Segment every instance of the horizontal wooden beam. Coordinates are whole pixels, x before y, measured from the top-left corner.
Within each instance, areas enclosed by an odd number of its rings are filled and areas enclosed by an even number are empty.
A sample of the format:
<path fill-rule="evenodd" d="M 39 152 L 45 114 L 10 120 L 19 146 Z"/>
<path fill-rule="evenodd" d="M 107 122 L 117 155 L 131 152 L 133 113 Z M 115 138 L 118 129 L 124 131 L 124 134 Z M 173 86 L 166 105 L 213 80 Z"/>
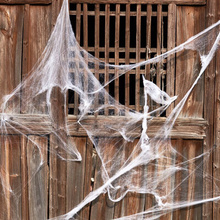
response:
<path fill-rule="evenodd" d="M 34 4 L 38 5 L 36 4 L 42 4 L 40 5 L 44 4 L 48 4 L 52 3 L 52 0 L 0 0 L 0 4 Z"/>
<path fill-rule="evenodd" d="M 3 133 L 12 134 L 19 134 L 19 132 L 25 134 L 33 134 L 37 135 L 46 134 L 53 132 L 53 125 L 49 119 L 48 115 L 33 115 L 23 114 L 17 115 L 13 114 L 13 115 L 7 117 L 5 125 L 5 130 L 3 130 Z M 97 116 L 97 119 L 93 116 L 87 116 L 82 122 L 85 129 L 89 129 L 93 131 L 95 136 L 116 137 L 121 137 L 121 134 L 113 129 L 108 129 L 108 127 L 116 127 L 120 124 L 124 125 L 132 119 L 124 116 Z M 178 118 L 170 134 L 170 137 L 176 139 L 176 138 L 193 139 L 204 139 L 205 135 L 205 131 L 207 126 L 207 122 L 203 119 L 198 118 Z M 77 123 L 78 119 L 76 116 L 70 115 L 69 114 L 67 123 L 68 125 L 69 135 L 74 136 L 87 136 L 87 134 L 83 127 Z M 155 118 L 148 123 L 148 128 L 147 133 L 149 137 L 153 137 L 165 122 L 166 118 L 159 117 Z M 128 129 L 133 131 L 129 133 L 130 136 L 135 137 L 140 137 L 141 131 L 141 120 L 133 125 Z"/>
<path fill-rule="evenodd" d="M 168 4 L 173 3 L 179 5 L 202 5 L 206 4 L 206 0 L 69 0 L 71 4 L 72 3 L 85 3 L 96 4 L 94 3 L 103 4 L 108 4 L 106 3 L 112 4 L 129 4 L 127 3 L 136 4 Z"/>

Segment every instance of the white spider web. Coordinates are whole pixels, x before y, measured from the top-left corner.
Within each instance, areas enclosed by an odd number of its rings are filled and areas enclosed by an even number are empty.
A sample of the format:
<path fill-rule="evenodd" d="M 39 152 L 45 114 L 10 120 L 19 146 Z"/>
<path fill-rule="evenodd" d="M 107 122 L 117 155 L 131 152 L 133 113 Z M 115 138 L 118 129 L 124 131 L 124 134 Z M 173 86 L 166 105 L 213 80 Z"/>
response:
<path fill-rule="evenodd" d="M 202 192 L 195 189 L 193 198 L 187 198 L 187 191 L 186 184 L 192 176 L 197 181 L 202 181 L 204 173 L 202 167 L 211 152 L 205 152 L 188 159 L 171 145 L 170 133 L 176 120 L 192 91 L 199 81 L 216 52 L 220 41 L 219 22 L 215 24 L 189 39 L 184 43 L 161 55 L 143 62 L 129 65 L 111 65 L 99 60 L 80 47 L 73 33 L 69 17 L 68 1 L 64 0 L 62 8 L 51 36 L 41 57 L 25 80 L 2 100 L 1 127 L 2 148 L 6 144 L 12 131 L 25 137 L 35 145 L 40 153 L 46 149 L 35 139 L 26 134 L 42 135 L 35 130 L 36 123 L 49 123 L 47 134 L 54 134 L 63 150 L 67 153 L 68 157 L 58 154 L 62 160 L 81 161 L 81 156 L 76 147 L 67 141 L 71 126 L 67 122 L 67 110 L 66 97 L 69 90 L 76 92 L 79 96 L 80 102 L 78 119 L 77 123 L 84 128 L 92 142 L 102 163 L 99 174 L 102 178 L 103 185 L 89 193 L 79 204 L 66 214 L 57 217 L 54 219 L 64 219 L 77 218 L 77 213 L 88 204 L 93 201 L 103 193 L 108 193 L 109 199 L 115 202 L 121 201 L 129 191 L 144 194 L 151 194 L 155 199 L 155 205 L 143 212 L 120 218 L 121 219 L 155 219 L 174 210 L 220 199 L 219 191 L 206 193 L 205 199 Z M 120 76 L 135 68 L 160 62 L 164 59 L 171 58 L 182 50 L 186 54 L 194 51 L 200 58 L 201 66 L 198 73 L 191 72 L 195 77 L 185 94 L 177 94 L 184 98 L 177 102 L 177 96 L 171 97 L 152 82 L 143 77 L 144 93 L 144 108 L 143 112 L 130 111 L 130 109 L 119 103 L 106 91 L 105 87 L 117 78 L 114 78 L 102 85 L 95 77 L 90 67 L 114 69 Z M 62 127 L 57 127 L 57 117 L 54 113 L 52 102 L 54 88 L 58 88 L 63 95 L 64 117 Z M 176 101 L 175 107 L 152 138 L 148 136 L 148 129 L 155 117 L 159 116 Z M 124 112 L 123 120 L 117 121 L 113 118 L 105 124 L 98 120 L 100 110 L 104 111 L 109 108 L 114 109 L 115 112 Z M 9 192 L 18 199 L 22 193 L 18 190 L 13 191 L 5 179 L 1 170 L 0 178 L 5 196 Z M 38 122 L 27 125 L 26 121 L 21 119 L 21 107 L 23 112 L 34 117 L 39 115 Z M 37 173 L 45 163 L 45 158 L 41 155 L 39 165 L 33 175 Z M 173 179 L 179 172 L 184 178 L 177 185 Z M 155 109 L 150 109 L 148 105 L 149 98 L 158 104 Z M 141 130 L 140 137 L 137 142 L 132 132 L 137 129 Z M 97 129 L 86 121 L 89 116 L 96 124 Z M 182 163 L 175 160 L 176 156 L 183 157 Z M 115 134 L 120 134 L 120 139 L 112 138 Z M 70 71 L 70 62 L 74 67 L 74 71 Z M 110 134 L 100 138 L 100 133 Z M 129 149 L 130 143 L 136 143 L 133 147 Z M 153 172 L 149 170 L 149 166 L 153 167 Z M 178 200 L 176 195 L 177 191 L 179 193 Z M 211 182 L 213 177 L 209 176 Z"/>

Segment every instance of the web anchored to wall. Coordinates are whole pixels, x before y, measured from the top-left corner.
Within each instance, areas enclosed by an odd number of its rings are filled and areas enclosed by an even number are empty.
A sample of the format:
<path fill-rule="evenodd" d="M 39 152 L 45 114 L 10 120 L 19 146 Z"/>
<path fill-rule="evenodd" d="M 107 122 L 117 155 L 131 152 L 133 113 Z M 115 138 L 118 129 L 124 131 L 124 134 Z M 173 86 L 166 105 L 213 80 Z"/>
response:
<path fill-rule="evenodd" d="M 205 174 L 207 181 L 212 182 L 212 175 L 204 172 L 203 165 L 212 153 L 212 146 L 210 151 L 195 153 L 194 149 L 188 156 L 171 145 L 170 135 L 176 121 L 193 90 L 200 81 L 203 74 L 212 60 L 220 41 L 220 21 L 189 39 L 184 43 L 160 55 L 142 62 L 128 65 L 114 65 L 106 63 L 96 58 L 79 46 L 74 35 L 71 25 L 69 16 L 68 1 L 64 0 L 62 8 L 51 36 L 41 57 L 34 67 L 29 75 L 12 93 L 5 96 L 1 105 L 1 150 L 6 152 L 9 159 L 14 149 L 9 148 L 12 141 L 26 143 L 27 151 L 33 146 L 38 155 L 27 161 L 27 165 L 32 166 L 28 171 L 30 178 L 20 187 L 12 187 L 10 179 L 8 168 L 12 162 L 1 155 L 2 166 L 0 170 L 0 178 L 2 186 L 1 198 L 6 200 L 5 210 L 0 210 L 1 217 L 5 211 L 12 207 L 19 217 L 20 216 L 18 207 L 23 190 L 32 184 L 43 198 L 45 187 L 35 178 L 47 164 L 48 156 L 55 155 L 68 163 L 82 163 L 88 158 L 83 158 L 79 151 L 80 146 L 69 138 L 73 130 L 80 130 L 84 129 L 94 146 L 101 163 L 99 172 L 95 175 L 100 177 L 100 185 L 89 192 L 81 202 L 61 216 L 54 217 L 57 219 L 80 219 L 78 213 L 102 194 L 107 194 L 110 201 L 117 204 L 130 192 L 151 196 L 154 201 L 145 211 L 122 217 L 119 219 L 156 219 L 173 211 L 220 199 L 220 194 L 219 190 L 205 192 L 200 187 L 196 187 L 196 183 L 202 183 Z M 139 79 L 143 86 L 143 96 L 141 101 L 143 108 L 139 111 L 132 110 L 121 104 L 107 92 L 110 84 L 133 69 L 145 66 L 157 66 L 165 60 L 174 61 L 175 57 L 181 56 L 181 59 L 188 59 L 192 55 L 200 60 L 200 65 L 195 68 L 191 68 L 192 82 L 185 87 L 186 93 L 171 97 L 166 91 L 162 91 L 157 85 L 150 81 L 148 76 L 140 75 Z M 67 99 L 68 91 L 74 92 L 78 110 L 77 119 L 74 123 L 69 120 Z M 113 77 L 104 77 L 101 83 L 95 76 L 100 69 L 106 72 L 114 72 Z M 153 132 L 151 128 L 157 120 L 166 110 L 168 117 L 158 124 Z M 108 112 L 110 108 L 115 116 L 102 116 L 99 112 Z M 184 66 L 178 76 L 183 78 L 185 72 Z M 67 192 L 69 197 L 74 197 L 74 192 Z M 57 147 L 48 149 L 48 143 Z M 36 201 L 36 209 L 38 209 L 40 201 Z M 167 82 L 165 88 L 172 86 Z M 50 194 L 57 193 L 51 189 Z M 214 182 L 219 183 L 218 178 Z"/>

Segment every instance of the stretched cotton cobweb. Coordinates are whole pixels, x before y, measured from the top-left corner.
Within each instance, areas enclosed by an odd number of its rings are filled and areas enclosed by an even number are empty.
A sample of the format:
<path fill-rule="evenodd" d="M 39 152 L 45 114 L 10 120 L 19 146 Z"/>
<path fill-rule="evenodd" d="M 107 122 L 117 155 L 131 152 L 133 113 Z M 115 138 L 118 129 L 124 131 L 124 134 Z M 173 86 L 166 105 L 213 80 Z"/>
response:
<path fill-rule="evenodd" d="M 203 172 L 202 165 L 212 152 L 203 152 L 188 159 L 180 152 L 172 146 L 169 136 L 175 122 L 188 98 L 214 56 L 220 41 L 219 27 L 220 21 L 191 38 L 184 43 L 165 53 L 143 62 L 129 65 L 116 65 L 108 64 L 96 58 L 80 47 L 74 35 L 69 18 L 68 1 L 65 0 L 53 31 L 45 49 L 41 57 L 30 73 L 15 90 L 3 98 L 1 108 L 2 112 L 1 117 L 2 146 L 10 140 L 7 134 L 16 133 L 22 135 L 34 144 L 40 153 L 45 150 L 43 145 L 27 134 L 41 135 L 35 128 L 39 121 L 46 130 L 48 125 L 47 134 L 53 134 L 61 147 L 67 154 L 50 151 L 51 154 L 56 153 L 62 160 L 75 161 L 81 161 L 81 156 L 75 145 L 67 141 L 71 128 L 75 126 L 81 126 L 87 133 L 92 142 L 101 161 L 100 174 L 102 181 L 102 185 L 88 194 L 79 204 L 66 214 L 56 217 L 56 219 L 64 219 L 77 218 L 77 213 L 89 203 L 93 201 L 103 193 L 107 193 L 111 201 L 118 202 L 129 192 L 134 192 L 142 194 L 150 194 L 155 198 L 155 203 L 149 210 L 129 216 L 123 217 L 121 219 L 135 219 L 140 218 L 155 219 L 174 210 L 220 199 L 219 192 L 207 194 L 205 198 L 201 190 L 194 189 L 194 196 L 189 198 L 186 195 L 189 179 L 193 177 L 197 181 L 203 180 Z M 144 103 L 142 113 L 130 109 L 121 104 L 108 94 L 106 88 L 112 81 L 133 69 L 146 65 L 156 64 L 167 58 L 173 59 L 173 54 L 177 56 L 182 50 L 186 54 L 194 51 L 200 59 L 201 66 L 196 76 L 193 71 L 194 80 L 185 90 L 186 94 L 178 94 L 181 98 L 171 96 L 145 77 L 141 78 L 144 88 Z M 77 124 L 67 124 L 67 94 L 70 89 L 79 95 L 79 113 L 77 117 Z M 169 108 L 175 101 L 175 107 L 154 135 L 148 135 L 148 129 L 153 123 L 155 117 L 159 116 Z M 105 81 L 103 86 L 94 75 L 93 69 L 97 68 L 116 70 L 117 74 L 114 78 Z M 63 121 L 61 125 L 57 125 L 58 116 L 56 112 L 56 107 L 53 103 L 55 90 L 60 93 L 63 107 L 62 117 Z M 18 190 L 13 192 L 4 177 L 2 170 L 0 176 L 4 195 L 8 190 L 12 196 L 19 198 L 22 193 Z M 99 112 L 111 108 L 121 119 L 116 121 L 113 117 L 103 123 Z M 26 114 L 33 119 L 38 116 L 36 123 L 28 124 L 24 119 Z M 42 154 L 39 165 L 33 175 L 37 173 L 46 161 Z M 183 177 L 181 182 L 175 182 L 174 177 L 179 174 Z M 157 103 L 153 109 L 149 107 L 149 100 Z M 137 136 L 133 135 L 134 130 L 141 132 Z M 175 161 L 177 157 L 182 157 L 182 162 Z M 88 124 L 88 118 L 94 122 Z M 105 135 L 100 137 L 100 133 Z"/>

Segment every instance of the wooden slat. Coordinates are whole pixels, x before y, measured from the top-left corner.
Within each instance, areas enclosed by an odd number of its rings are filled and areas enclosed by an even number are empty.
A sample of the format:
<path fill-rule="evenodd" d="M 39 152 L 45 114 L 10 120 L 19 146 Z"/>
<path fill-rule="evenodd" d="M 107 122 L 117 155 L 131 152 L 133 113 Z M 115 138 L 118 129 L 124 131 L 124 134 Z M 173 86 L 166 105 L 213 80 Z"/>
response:
<path fill-rule="evenodd" d="M 120 4 L 116 4 L 116 8 L 115 25 L 115 65 L 119 65 L 119 49 L 118 51 L 119 45 L 119 41 L 120 25 Z M 114 97 L 117 102 L 119 102 L 119 77 L 118 79 L 119 75 L 118 71 L 116 68 L 115 75 L 116 79 L 115 80 L 115 97 Z M 118 112 L 116 108 L 115 111 L 115 115 L 118 115 Z"/>
<path fill-rule="evenodd" d="M 220 50 L 218 50 L 215 57 L 216 61 L 216 69 L 215 88 L 215 108 L 214 106 L 215 112 L 215 117 L 214 115 L 215 121 L 214 129 L 216 149 L 214 149 L 213 166 L 213 196 L 217 196 L 219 195 L 220 181 L 220 135 L 220 59 L 219 61 L 220 54 Z M 213 203 L 213 219 L 220 219 L 220 201 L 218 201 Z M 220 3 L 219 1 L 215 1 L 216 7 L 216 20 L 220 20 Z"/>
<path fill-rule="evenodd" d="M 52 118 L 54 118 L 57 120 L 51 125 L 57 132 L 57 134 L 51 134 L 50 137 L 50 167 L 50 204 L 49 208 L 51 217 L 58 215 L 64 214 L 66 211 L 66 161 L 67 153 L 65 149 L 67 141 L 67 134 L 63 129 L 65 126 L 65 109 L 58 103 L 65 103 L 64 96 L 58 88 L 54 88 L 52 92 L 51 111 Z"/>
<path fill-rule="evenodd" d="M 94 35 L 95 39 L 95 57 L 98 58 L 99 58 L 99 50 L 100 34 L 99 36 L 100 32 L 100 14 L 99 16 L 100 10 L 100 6 L 99 4 L 95 4 L 95 37 Z M 95 75 L 96 79 L 99 79 L 99 65 L 97 62 L 95 65 Z M 95 110 L 97 109 L 98 105 L 98 95 L 96 92 L 95 97 Z M 96 112 L 95 114 L 97 117 L 98 113 L 98 112 Z"/>
<path fill-rule="evenodd" d="M 81 4 L 77 4 L 76 8 L 77 12 L 76 17 L 76 40 L 80 45 L 81 25 Z M 79 96 L 77 92 L 74 92 L 74 115 L 78 115 L 78 108 L 79 104 L 78 102 Z M 79 64 L 80 63 L 76 62 L 76 67 L 74 73 L 75 71 L 75 80 L 76 84 L 78 83 L 79 79 L 77 73 L 78 75 L 77 71 L 79 71 Z M 77 57 L 78 56 L 80 55 L 76 53 L 76 59 Z"/>
<path fill-rule="evenodd" d="M 136 27 L 136 62 L 137 64 L 140 60 L 140 56 L 141 38 L 141 14 L 140 16 L 141 10 L 141 6 L 139 3 L 137 6 Z M 135 91 L 135 110 L 139 112 L 140 110 L 140 80 L 143 80 L 141 79 L 140 78 L 140 67 L 137 67 L 136 70 L 136 75 L 135 80 L 136 78 Z"/>
<path fill-rule="evenodd" d="M 175 46 L 176 38 L 176 5 L 174 4 L 170 4 L 168 7 L 168 27 L 167 46 L 167 50 L 169 50 L 173 49 L 176 45 Z M 167 93 L 168 93 L 170 97 L 174 96 L 174 92 L 175 84 L 174 86 L 175 72 L 175 55 L 171 55 L 171 56 L 167 58 L 167 80 L 166 85 Z M 174 107 L 174 103 L 172 103 L 170 107 L 167 110 L 166 114 L 169 115 L 173 109 Z"/>
<path fill-rule="evenodd" d="M 68 140 L 70 147 L 71 145 L 76 146 L 76 147 L 81 155 L 82 157 L 82 161 L 80 162 L 69 161 L 67 164 L 67 180 L 66 185 L 67 183 L 66 196 L 66 212 L 68 212 L 74 208 L 76 206 L 83 200 L 84 192 L 84 184 L 85 186 L 84 178 L 86 178 L 85 173 L 85 165 L 87 160 L 86 157 L 86 139 L 85 137 L 81 138 L 70 137 Z M 82 212 L 77 213 L 81 219 L 82 216 Z M 70 160 L 73 158 L 69 154 L 68 159 Z"/>
<path fill-rule="evenodd" d="M 93 179 L 91 178 L 95 177 L 93 175 L 93 165 L 94 167 L 93 160 L 93 144 L 91 140 L 87 137 L 86 140 L 86 154 L 85 159 L 86 157 L 85 166 L 84 180 L 83 195 L 84 199 L 92 190 L 92 183 Z M 82 213 L 82 218 L 85 219 L 89 219 L 90 213 L 90 204 L 89 204 L 83 208 Z"/>
<path fill-rule="evenodd" d="M 174 202 L 181 201 L 181 191 L 182 193 L 181 183 L 183 178 L 183 174 L 182 171 L 177 171 L 175 175 L 174 186 L 178 186 L 175 191 L 174 196 Z M 175 149 L 177 151 L 175 159 L 175 163 L 177 166 L 183 162 L 183 156 L 182 158 L 183 152 L 183 140 L 181 139 L 177 139 L 179 140 L 172 140 L 172 145 Z M 180 220 L 181 218 L 181 213 L 180 209 L 178 209 L 173 212 L 173 219 Z"/>
<path fill-rule="evenodd" d="M 103 219 L 113 219 L 114 211 L 114 203 L 113 203 L 109 200 L 108 195 L 106 192 L 105 194 L 101 194 L 98 198 L 93 201 L 91 207 L 91 211 L 90 220 Z M 101 172 L 100 171 L 102 164 L 100 158 L 97 158 L 96 162 L 94 182 L 94 190 L 97 189 L 103 185 L 103 181 Z M 108 147 L 110 149 L 112 149 L 109 152 L 104 155 L 102 159 L 104 163 L 110 159 L 114 154 L 116 149 L 115 148 L 115 143 L 117 140 L 118 139 L 113 139 L 109 142 Z M 111 166 L 111 163 L 109 163 L 105 165 L 107 166 Z M 99 141 L 99 143 L 103 141 L 101 138 Z M 108 170 L 111 167 L 107 167 Z M 105 142 L 105 137 L 104 140 Z"/>
<path fill-rule="evenodd" d="M 196 157 L 196 147 L 197 147 L 195 142 L 193 141 L 189 142 L 191 143 L 187 143 L 189 147 L 188 150 L 188 155 L 187 159 L 192 161 L 190 163 L 189 161 L 188 169 L 188 173 L 189 177 L 188 179 L 188 183 L 187 190 L 188 188 L 187 197 L 187 201 L 190 202 L 194 200 L 195 198 L 195 180 L 196 182 L 195 171 L 196 165 L 194 160 L 192 159 Z M 186 210 L 186 219 L 193 220 L 193 209 L 192 207 L 188 207 Z M 200 147 L 202 147 L 201 145 Z"/>
<path fill-rule="evenodd" d="M 109 63 L 109 46 L 111 45 L 109 45 L 110 27 L 110 6 L 111 5 L 107 4 L 105 6 L 105 62 L 108 63 Z M 105 83 L 109 81 L 109 70 L 108 66 L 105 66 Z M 105 104 L 107 104 L 109 100 L 108 99 L 108 95 L 106 95 L 105 98 Z M 109 93 L 109 86 L 108 84 L 105 88 L 106 92 Z M 105 110 L 104 114 L 107 115 L 108 115 L 108 110 L 106 107 Z"/>
<path fill-rule="evenodd" d="M 9 191 L 7 195 L 7 196 L 11 195 L 7 202 L 8 219 L 21 219 L 21 199 L 20 195 L 21 189 L 21 159 L 20 161 L 21 153 L 20 136 L 18 135 L 14 135 L 16 136 L 7 136 L 8 142 L 6 145 L 7 149 L 6 152 L 8 155 L 8 157 L 6 157 L 6 163 L 9 169 L 9 182 L 7 186 L 6 184 L 6 191 Z"/>
<path fill-rule="evenodd" d="M 12 92 L 15 87 L 20 83 L 21 79 L 21 74 L 22 52 L 22 38 L 24 10 L 24 6 L 17 6 L 13 7 L 7 6 L 0 6 L 0 21 L 1 25 L 0 40 L 0 67 L 1 65 L 0 72 L 0 89 L 1 87 L 0 99 L 1 101 L 3 96 Z M 14 104 L 9 107 L 11 111 L 16 112 L 20 112 L 20 106 L 19 101 L 13 100 Z"/>
<path fill-rule="evenodd" d="M 129 64 L 130 60 L 129 62 L 129 56 L 130 40 L 130 4 L 126 4 L 126 18 L 125 35 L 125 64 Z M 130 103 L 129 102 L 130 97 L 129 92 L 129 75 L 130 75 L 128 71 L 125 75 L 125 106 L 128 107 Z"/>
<path fill-rule="evenodd" d="M 201 67 L 200 62 L 199 54 L 194 51 L 183 51 L 176 54 L 176 80 L 175 91 L 178 96 L 177 102 L 184 96 L 192 84 L 196 77 L 197 77 Z M 178 45 L 186 41 L 190 37 L 196 34 L 205 29 L 204 22 L 205 19 L 204 8 L 200 8 L 200 10 L 194 7 L 177 7 L 177 31 L 176 40 Z M 191 94 L 184 106 L 181 112 L 181 117 L 203 117 L 203 105 L 204 95 L 201 91 L 203 90 L 204 82 L 203 80 L 200 80 L 198 84 Z"/>
<path fill-rule="evenodd" d="M 12 5 L 17 4 L 33 4 L 37 5 L 38 4 L 43 4 L 41 5 L 45 4 L 49 4 L 52 3 L 52 0 L 0 0 L 0 4 L 14 4 Z"/>
<path fill-rule="evenodd" d="M 95 16 L 95 11 L 89 11 L 88 10 L 87 15 L 91 16 Z M 126 16 L 126 12 L 125 11 L 121 11 L 120 14 L 121 17 Z M 76 15 L 76 11 L 74 10 L 70 10 L 70 15 Z M 116 15 L 116 11 L 110 11 L 110 16 L 114 16 Z M 134 11 L 130 11 L 130 16 L 136 16 L 136 12 Z M 141 11 L 141 16 L 147 16 L 147 12 L 145 11 Z M 164 11 L 162 11 L 162 16 L 167 16 L 168 14 L 168 12 Z M 157 16 L 157 12 L 156 11 L 152 11 L 152 16 Z M 100 15 L 103 16 L 105 16 L 105 11 L 100 11 Z M 81 12 L 81 15 L 83 15 L 83 12 Z M 85 2 L 84 4 L 86 4 Z"/>
<path fill-rule="evenodd" d="M 193 118 L 189 119 L 185 118 L 178 118 L 171 132 L 170 137 L 178 137 L 194 139 L 203 139 L 205 136 L 205 130 L 208 123 L 203 119 L 199 119 Z M 33 119 L 33 115 L 15 115 L 11 120 L 16 122 L 17 126 L 14 125 L 16 129 L 20 130 L 22 133 L 26 134 L 30 133 L 30 128 L 32 134 L 47 134 L 52 132 L 52 124 L 47 116 L 42 117 L 38 115 Z M 120 123 L 124 123 L 130 119 L 126 117 L 114 116 L 108 117 L 100 116 L 95 119 L 94 116 L 89 116 L 84 119 L 82 123 L 87 127 L 92 125 L 97 126 L 94 124 L 100 125 L 104 128 L 106 124 L 112 125 Z M 67 121 L 70 134 L 71 135 L 83 136 L 87 134 L 82 127 L 76 127 L 78 119 L 76 116 L 69 116 Z M 153 119 L 150 124 L 148 130 L 150 135 L 154 135 L 157 130 L 162 126 L 165 121 L 165 118 L 161 117 Z M 141 121 L 140 123 L 135 124 L 136 128 L 134 131 L 134 135 L 140 136 Z M 6 127 L 8 134 L 14 134 L 18 131 L 13 131 L 10 127 Z M 101 136 L 106 134 L 99 129 L 102 129 L 97 127 L 94 131 L 98 129 Z M 112 133 L 107 133 L 110 135 L 114 134 L 113 130 Z M 26 127 L 29 129 L 24 130 L 24 127 Z M 23 126 L 19 128 L 19 124 Z M 116 133 L 115 134 L 117 136 L 120 134 Z M 32 128 L 34 124 L 34 129 Z"/>
<path fill-rule="evenodd" d="M 147 7 L 147 13 L 146 30 L 146 59 L 150 59 L 151 58 L 150 56 L 151 48 L 150 50 L 151 46 L 151 25 L 152 9 L 152 5 L 148 4 Z M 145 69 L 146 69 L 146 74 L 145 76 L 147 80 L 150 80 L 150 65 L 147 65 Z"/>
<path fill-rule="evenodd" d="M 87 4 L 83 4 L 83 47 L 87 52 L 88 50 L 88 16 L 87 14 L 88 10 L 88 6 Z M 86 69 L 84 72 L 84 91 L 87 92 L 88 90 L 88 74 Z M 86 64 L 88 64 L 88 55 L 86 54 L 84 54 L 84 56 Z"/>
<path fill-rule="evenodd" d="M 162 34 L 161 30 L 162 24 L 161 26 L 162 20 L 162 16 L 161 18 L 162 10 L 162 5 L 157 5 L 157 56 L 161 55 L 161 50 L 162 46 L 161 41 L 162 43 L 161 38 L 161 32 Z M 157 64 L 157 68 L 156 83 L 159 88 L 161 88 L 160 83 L 161 85 L 161 71 L 162 59 L 160 63 L 159 61 Z"/>
<path fill-rule="evenodd" d="M 23 42 L 23 53 L 22 68 L 23 66 L 22 73 L 22 78 L 25 78 L 28 74 L 31 69 L 30 64 L 32 63 L 30 63 L 29 48 L 29 43 L 30 21 L 30 5 L 26 4 L 24 10 L 24 25 Z M 24 112 L 26 110 L 21 110 L 21 112 Z"/>
<path fill-rule="evenodd" d="M 6 187 L 9 182 L 10 181 L 6 181 L 8 178 L 9 174 L 6 162 L 7 162 L 8 156 L 6 153 L 6 136 L 2 135 L 0 137 L 0 168 L 1 166 L 0 173 L 0 206 L 2 211 L 0 213 L 0 219 L 7 219 L 8 214 L 7 207 L 7 196 L 5 196 L 9 193 L 7 193 L 8 189 L 6 189 Z"/>
<path fill-rule="evenodd" d="M 171 148 L 172 148 L 171 143 L 168 141 L 163 141 L 162 143 L 162 147 L 161 152 L 162 150 L 162 156 L 159 160 L 158 166 L 157 168 L 157 172 L 159 175 L 163 175 L 163 172 L 165 172 L 170 168 L 174 166 L 174 164 L 172 164 L 172 156 L 173 156 Z M 172 183 L 173 177 L 171 174 L 170 176 L 166 178 L 160 183 L 161 187 L 161 195 L 164 196 L 165 199 L 167 203 L 172 203 L 173 198 L 172 197 L 171 190 L 173 190 L 172 187 Z M 166 214 L 161 216 L 160 219 L 161 220 L 172 220 L 172 214 L 173 213 L 169 212 Z M 158 173 L 159 172 L 161 173 Z"/>
<path fill-rule="evenodd" d="M 25 78 L 30 72 L 37 61 L 40 57 L 46 45 L 51 33 L 52 24 L 51 23 L 51 7 L 39 6 L 40 5 L 33 6 L 25 5 L 24 26 L 24 32 L 23 51 L 23 55 L 22 78 Z M 34 100 L 36 101 L 32 103 L 32 107 L 26 105 L 25 98 L 27 92 L 24 88 L 22 91 L 23 100 L 21 100 L 21 113 L 25 113 L 37 111 L 35 112 L 41 112 L 46 110 L 46 103 L 42 103 L 39 97 Z M 30 87 L 31 85 L 26 86 Z"/>
<path fill-rule="evenodd" d="M 29 208 L 29 219 L 37 220 L 38 219 L 47 219 L 48 203 L 48 179 L 47 154 L 48 142 L 47 138 L 38 136 L 30 136 L 27 145 L 27 160 L 28 180 L 28 194 L 29 200 L 28 204 Z"/>
<path fill-rule="evenodd" d="M 152 4 L 168 4 L 173 3 L 181 5 L 204 5 L 206 2 L 206 0 L 120 0 L 120 4 L 126 4 L 130 3 L 137 4 L 147 4 L 145 3 Z M 70 3 L 98 3 L 102 4 L 109 3 L 116 4 L 119 2 L 116 0 L 92 0 L 94 1 L 86 0 L 70 0 Z"/>
<path fill-rule="evenodd" d="M 144 195 L 133 192 L 128 192 L 124 199 L 123 198 L 123 203 L 122 212 L 123 210 L 122 216 L 128 216 L 133 214 L 138 213 L 143 211 L 144 207 L 145 196 Z M 125 154 L 127 159 L 131 154 L 131 152 L 134 158 L 136 157 L 138 152 L 132 153 L 132 152 L 136 146 L 139 140 L 140 139 L 136 139 L 132 142 L 128 142 L 127 145 L 128 145 Z M 133 181 L 133 183 L 136 187 L 140 186 L 142 176 L 143 172 L 142 167 L 135 168 L 135 169 L 137 172 L 138 173 L 134 175 L 131 181 Z"/>
<path fill-rule="evenodd" d="M 209 152 L 211 148 L 212 149 L 214 144 L 215 144 L 214 140 L 215 140 L 213 135 L 214 133 L 214 125 L 216 121 L 214 109 L 215 107 L 215 86 L 216 80 L 215 76 L 216 68 L 216 61 L 214 58 L 211 63 L 208 66 L 205 73 L 205 84 L 204 107 L 204 118 L 208 120 L 209 125 L 206 130 L 206 133 L 207 137 L 204 142 L 204 147 L 203 152 Z M 213 160 L 212 153 L 209 158 L 204 162 L 203 167 L 203 199 L 209 198 L 210 197 L 209 192 L 213 190 L 213 185 L 209 179 L 209 175 L 213 175 L 213 167 L 212 162 Z M 217 4 L 215 4 L 219 1 L 212 1 L 208 0 L 207 2 L 206 11 L 206 18 L 205 22 L 206 26 L 207 27 L 211 25 L 216 22 L 216 14 L 219 10 L 216 8 Z M 202 214 L 203 220 L 213 219 L 213 204 L 211 203 L 207 203 L 203 205 Z M 210 42 L 210 45 L 207 45 L 207 49 L 211 48 L 213 42 Z"/>
<path fill-rule="evenodd" d="M 28 181 L 27 164 L 27 140 L 25 136 L 23 134 L 21 137 L 21 173 L 22 189 L 21 193 L 22 207 L 22 219 L 27 220 L 29 219 L 29 215 L 28 198 Z"/>
<path fill-rule="evenodd" d="M 49 138 L 50 138 L 50 142 L 49 151 L 50 151 L 49 164 L 50 169 L 49 172 L 49 212 L 48 214 L 50 218 L 66 213 L 66 198 L 65 200 L 66 192 L 66 161 L 59 159 L 58 154 L 64 158 L 67 158 L 63 149 L 62 150 L 63 145 L 56 135 L 51 134 Z M 51 107 L 52 112 L 51 113 L 53 118 L 56 118 L 56 122 L 52 126 L 57 129 L 59 134 L 63 139 L 63 141 L 67 141 L 67 138 L 60 127 L 62 128 L 65 122 L 65 109 L 63 109 L 63 105 L 59 104 L 65 102 L 63 95 L 59 88 L 54 88 L 52 92 L 51 98 L 52 102 L 51 101 L 52 109 Z M 63 1 L 61 0 L 52 3 L 52 23 L 54 26 Z"/>

